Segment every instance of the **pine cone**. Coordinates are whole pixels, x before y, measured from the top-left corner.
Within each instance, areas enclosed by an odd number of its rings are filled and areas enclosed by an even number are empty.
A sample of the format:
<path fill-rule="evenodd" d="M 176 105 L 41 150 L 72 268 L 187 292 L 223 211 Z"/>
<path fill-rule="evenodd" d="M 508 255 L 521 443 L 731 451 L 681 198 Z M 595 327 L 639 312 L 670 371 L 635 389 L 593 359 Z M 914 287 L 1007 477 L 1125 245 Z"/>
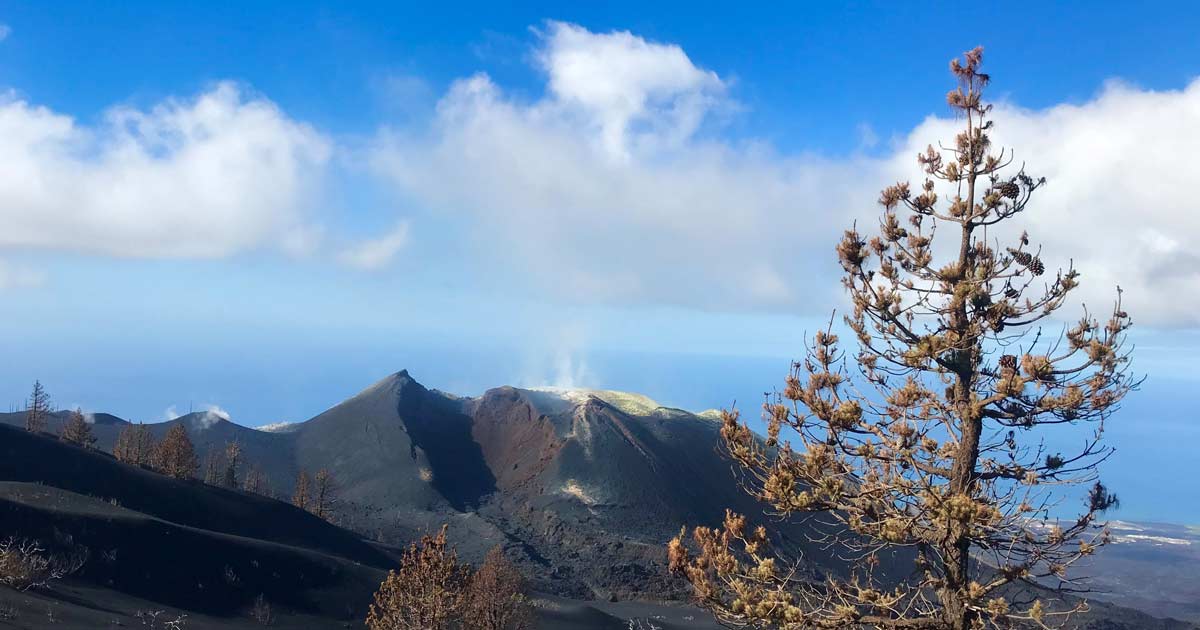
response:
<path fill-rule="evenodd" d="M 1013 355 L 1006 355 L 1001 356 L 999 360 L 999 365 L 1004 368 L 1015 370 L 1017 366 L 1017 358 Z"/>
<path fill-rule="evenodd" d="M 1029 267 L 1033 261 L 1033 256 L 1027 252 L 1015 250 L 1010 248 L 1009 252 L 1017 263 L 1024 267 Z"/>
<path fill-rule="evenodd" d="M 1040 258 L 1036 257 L 1025 251 L 1019 251 L 1009 247 L 1007 250 L 1015 262 L 1031 271 L 1036 277 L 1041 275 L 1045 272 L 1045 268 Z"/>
<path fill-rule="evenodd" d="M 1004 197 L 1011 199 L 1016 199 L 1020 193 L 1020 189 L 1018 185 L 1011 181 L 1006 182 L 1001 182 L 995 186 L 995 190 Z"/>

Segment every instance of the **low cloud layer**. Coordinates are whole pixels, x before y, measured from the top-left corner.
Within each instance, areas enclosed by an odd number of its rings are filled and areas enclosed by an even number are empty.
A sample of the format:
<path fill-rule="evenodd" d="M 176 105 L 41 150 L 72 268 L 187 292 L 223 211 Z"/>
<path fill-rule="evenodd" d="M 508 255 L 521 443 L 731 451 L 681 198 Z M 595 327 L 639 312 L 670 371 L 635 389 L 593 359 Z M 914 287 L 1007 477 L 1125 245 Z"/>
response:
<path fill-rule="evenodd" d="M 1191 247 L 1200 240 L 1200 198 L 1194 192 L 1200 169 L 1191 156 L 1200 139 L 1200 78 L 1180 91 L 1148 91 L 1117 82 L 1109 83 L 1095 98 L 1081 105 L 1061 105 L 1042 110 L 1029 110 L 1002 103 L 995 110 L 994 142 L 1015 150 L 1017 164 L 1024 163 L 1030 174 L 1047 177 L 1048 183 L 1035 197 L 1027 213 L 1012 222 L 1028 229 L 1032 241 L 1044 245 L 1044 259 L 1064 267 L 1073 260 L 1084 281 L 1076 297 L 1094 310 L 1109 309 L 1119 284 L 1124 291 L 1125 304 L 1137 323 L 1200 325 L 1200 254 Z M 892 179 L 911 172 L 913 156 L 931 142 L 952 138 L 957 122 L 931 118 L 914 130 L 886 168 Z"/>
<path fill-rule="evenodd" d="M 96 127 L 83 125 L 72 118 L 9 95 L 0 99 L 0 218 L 0 246 L 77 251 L 123 257 L 202 258 L 223 256 L 282 240 L 288 232 L 305 224 L 306 199 L 313 183 L 318 181 L 331 152 L 328 140 L 308 126 L 292 120 L 268 99 L 246 95 L 233 84 L 223 83 L 191 100 L 167 100 L 145 111 L 127 107 L 111 108 Z"/>
<path fill-rule="evenodd" d="M 474 252 L 491 263 L 510 266 L 544 292 L 571 300 L 683 305 L 732 310 L 788 309 L 817 314 L 841 303 L 835 279 L 824 274 L 834 270 L 832 248 L 844 227 L 873 223 L 878 189 L 899 179 L 922 179 L 913 157 L 928 144 L 951 143 L 959 123 L 933 116 L 879 157 L 831 159 L 783 154 L 768 145 L 701 132 L 717 111 L 736 108 L 721 77 L 694 64 L 678 46 L 653 43 L 627 32 L 593 33 L 573 25 L 549 23 L 535 58 L 546 77 L 546 95 L 530 102 L 508 93 L 482 73 L 456 82 L 440 100 L 432 127 L 421 133 L 380 132 L 373 164 L 403 195 L 439 212 L 469 220 L 474 229 Z M 1108 307 L 1119 283 L 1126 291 L 1126 304 L 1141 322 L 1162 325 L 1199 324 L 1200 264 L 1188 245 L 1200 239 L 1200 217 L 1191 184 L 1200 170 L 1186 159 L 1200 137 L 1200 83 L 1178 91 L 1154 92 L 1112 83 L 1088 103 L 1032 111 L 1001 103 L 996 112 L 996 142 L 1016 148 L 1029 171 L 1051 181 L 1022 220 L 1035 240 L 1046 244 L 1048 260 L 1065 264 L 1070 257 L 1085 274 L 1081 298 L 1096 308 Z M 931 109 L 939 104 L 940 95 L 931 95 Z"/>
<path fill-rule="evenodd" d="M 379 130 L 361 157 L 361 145 L 335 147 L 356 167 L 365 162 L 385 188 L 382 205 L 409 208 L 392 229 L 319 258 L 360 270 L 385 270 L 410 244 L 410 234 L 454 229 L 438 253 L 506 290 L 551 301 L 825 314 L 844 301 L 835 278 L 834 244 L 845 226 L 874 222 L 878 189 L 898 180 L 921 180 L 913 157 L 927 145 L 950 142 L 959 124 L 932 116 L 882 150 L 875 132 L 863 125 L 862 144 L 873 156 L 829 157 L 790 151 L 721 128 L 727 116 L 755 116 L 737 103 L 731 81 L 694 61 L 679 45 L 651 41 L 627 31 L 596 33 L 575 25 L 551 21 L 539 29 L 532 64 L 545 82 L 540 95 L 530 98 L 479 73 L 454 82 L 440 98 L 429 124 Z M 293 119 L 270 101 L 225 82 L 192 99 L 166 101 L 146 110 L 117 107 L 92 126 L 9 95 L 0 101 L 0 255 L 6 249 L 52 249 L 124 257 L 222 257 L 258 247 L 306 256 L 321 249 L 326 225 L 336 241 L 357 218 L 319 213 L 309 202 L 336 149 L 329 136 Z M 1153 91 L 1113 82 L 1087 102 L 1033 110 L 1001 102 L 995 112 L 995 142 L 1013 148 L 1030 173 L 1050 180 L 1020 222 L 1056 265 L 1073 259 L 1085 281 L 1078 297 L 1096 309 L 1107 307 L 1119 283 L 1137 323 L 1170 326 L 1200 325 L 1200 259 L 1190 245 L 1200 241 L 1200 215 L 1191 186 L 1200 170 L 1187 157 L 1200 141 L 1199 79 L 1180 90 Z M 0 262 L 0 288 L 39 283 L 40 273 Z M 945 111 L 939 94 L 930 94 L 930 111 Z"/>
<path fill-rule="evenodd" d="M 860 178 L 859 164 L 781 155 L 766 145 L 702 139 L 698 133 L 707 116 L 733 105 L 725 94 L 725 85 L 714 73 L 695 66 L 679 47 L 652 43 L 628 33 L 593 34 L 575 26 L 553 23 L 546 28 L 537 58 L 547 78 L 546 96 L 530 103 L 511 96 L 484 74 L 457 81 L 439 103 L 435 119 L 424 133 L 381 132 L 372 163 L 400 194 L 438 212 L 470 220 L 472 252 L 486 264 L 515 268 L 520 277 L 553 296 L 604 302 L 655 302 L 732 309 L 793 305 L 807 296 L 798 277 L 812 277 L 805 265 L 814 249 L 829 250 L 828 234 L 843 221 L 851 198 L 860 197 L 851 184 Z"/>

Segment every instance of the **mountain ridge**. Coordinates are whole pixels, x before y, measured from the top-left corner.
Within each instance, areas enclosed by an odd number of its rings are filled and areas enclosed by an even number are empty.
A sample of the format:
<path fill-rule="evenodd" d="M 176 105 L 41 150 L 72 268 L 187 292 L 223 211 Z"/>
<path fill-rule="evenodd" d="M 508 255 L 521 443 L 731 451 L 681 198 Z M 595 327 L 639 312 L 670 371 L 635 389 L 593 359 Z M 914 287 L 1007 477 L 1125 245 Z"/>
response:
<path fill-rule="evenodd" d="M 664 543 L 684 524 L 719 524 L 726 508 L 761 517 L 763 507 L 743 491 L 734 469 L 720 457 L 719 425 L 711 416 L 661 406 L 650 397 L 613 390 L 499 387 L 465 398 L 423 386 L 405 369 L 388 375 L 307 420 L 288 424 L 285 432 L 244 426 L 211 412 L 197 412 L 148 426 L 160 438 L 170 426 L 185 425 L 202 460 L 234 440 L 241 444 L 243 461 L 263 474 L 276 497 L 290 498 L 293 480 L 302 471 L 330 470 L 337 484 L 339 524 L 376 540 L 401 545 L 446 523 L 466 560 L 475 561 L 497 544 L 528 574 L 538 591 L 579 599 L 682 598 L 687 589 L 665 571 Z M 794 557 L 804 557 L 804 568 L 814 577 L 845 570 L 840 560 L 810 542 L 805 520 L 769 523 L 777 548 Z M 106 422 L 94 424 L 99 449 L 109 450 L 125 421 L 105 413 Z M 23 415 L 0 413 L 0 422 L 23 426 Z M 1143 595 L 1128 603 L 1155 610 Z M 1167 610 L 1191 615 L 1189 607 L 1172 604 Z"/>

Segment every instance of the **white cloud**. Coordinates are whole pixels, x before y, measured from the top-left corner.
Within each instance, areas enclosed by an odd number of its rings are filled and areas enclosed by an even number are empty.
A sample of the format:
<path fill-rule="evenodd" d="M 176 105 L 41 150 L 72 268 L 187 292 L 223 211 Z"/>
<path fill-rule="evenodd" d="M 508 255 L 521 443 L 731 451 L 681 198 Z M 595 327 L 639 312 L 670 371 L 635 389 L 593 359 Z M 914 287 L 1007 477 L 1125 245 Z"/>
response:
<path fill-rule="evenodd" d="M 930 117 L 897 143 L 891 156 L 832 159 L 784 154 L 760 142 L 723 139 L 698 132 L 713 112 L 730 106 L 726 81 L 693 63 L 679 47 L 652 43 L 626 32 L 592 33 L 578 26 L 550 23 L 535 57 L 548 76 L 546 94 L 530 102 L 508 94 L 483 73 L 456 82 L 441 99 L 429 130 L 414 134 L 385 129 L 378 136 L 372 162 L 402 197 L 467 224 L 467 246 L 485 269 L 510 269 L 514 280 L 550 294 L 577 300 L 670 304 L 726 309 L 784 309 L 824 313 L 845 301 L 829 272 L 837 272 L 832 249 L 844 228 L 874 222 L 878 190 L 898 179 L 922 179 L 913 157 L 928 144 L 952 141 L 958 122 Z M 1200 325 L 1200 257 L 1182 245 L 1200 241 L 1200 215 L 1193 189 L 1200 170 L 1188 157 L 1200 141 L 1200 83 L 1179 91 L 1153 92 L 1113 83 L 1089 103 L 1032 110 L 1001 104 L 996 111 L 995 141 L 1016 148 L 1031 173 L 1048 177 L 1049 183 L 1020 221 L 1036 241 L 1046 243 L 1050 263 L 1072 257 L 1084 274 L 1081 295 L 1095 310 L 1107 307 L 1117 283 L 1126 289 L 1126 305 L 1139 323 Z M 930 94 L 931 110 L 941 95 Z"/>
<path fill-rule="evenodd" d="M 111 108 L 97 126 L 83 126 L 72 118 L 29 103 L 9 93 L 0 100 L 0 223 L 0 247 L 26 247 L 77 251 L 127 257 L 219 257 L 267 244 L 278 245 L 286 233 L 305 224 L 308 200 L 330 153 L 329 141 L 308 126 L 293 121 L 267 99 L 246 95 L 233 84 L 223 83 L 191 100 L 167 100 L 145 111 L 127 107 Z"/>
<path fill-rule="evenodd" d="M 6 40 L 11 34 L 12 30 L 10 26 L 6 24 L 0 23 L 0 42 Z"/>
<path fill-rule="evenodd" d="M 380 132 L 373 163 L 397 188 L 398 193 L 436 211 L 467 219 L 470 254 L 487 270 L 504 268 L 549 294 L 594 301 L 653 301 L 729 309 L 793 303 L 800 299 L 795 276 L 812 274 L 799 262 L 831 249 L 830 237 L 846 218 L 847 197 L 869 204 L 875 193 L 859 194 L 857 163 L 784 156 L 762 144 L 734 144 L 702 139 L 696 132 L 707 112 L 726 106 L 719 77 L 692 64 L 678 47 L 652 44 L 627 33 L 593 34 L 571 25 L 551 24 L 538 57 L 551 82 L 545 97 L 529 104 L 508 96 L 484 74 L 457 81 L 441 99 L 429 133 L 415 136 L 388 129 Z"/>
<path fill-rule="evenodd" d="M 722 98 L 725 86 L 715 73 L 696 67 L 679 46 L 651 43 L 626 31 L 597 34 L 573 24 L 549 22 L 538 60 L 548 75 L 548 88 L 555 100 L 543 104 L 550 108 L 561 109 L 553 115 L 581 117 L 581 122 L 597 130 L 602 146 L 614 156 L 629 158 L 630 144 L 676 142 L 686 139 L 696 130 L 707 110 Z M 645 124 L 646 130 L 635 129 Z"/>
<path fill-rule="evenodd" d="M 1072 258 L 1083 282 L 1075 298 L 1101 314 L 1110 307 L 1119 284 L 1124 291 L 1124 304 L 1137 324 L 1200 325 L 1200 254 L 1185 245 L 1200 242 L 1200 199 L 1194 194 L 1200 168 L 1191 156 L 1200 139 L 1200 82 L 1199 78 L 1180 91 L 1149 91 L 1112 81 L 1093 99 L 1081 105 L 1061 105 L 1034 111 L 1001 102 L 995 109 L 993 142 L 1016 150 L 1017 165 L 1023 163 L 1031 174 L 1048 178 L 1047 185 L 1035 196 L 1026 213 L 1009 224 L 1028 229 L 1032 243 L 1044 245 L 1044 258 L 1056 266 L 1066 266 Z M 929 119 L 915 129 L 886 168 L 893 179 L 904 173 L 915 180 L 913 156 L 931 142 L 950 140 L 960 123 L 945 119 Z"/>
<path fill-rule="evenodd" d="M 339 259 L 344 265 L 363 270 L 378 270 L 390 263 L 393 259 L 409 242 L 409 225 L 407 221 L 401 221 L 391 230 L 378 238 L 370 239 L 360 242 L 345 250 L 340 254 Z"/>

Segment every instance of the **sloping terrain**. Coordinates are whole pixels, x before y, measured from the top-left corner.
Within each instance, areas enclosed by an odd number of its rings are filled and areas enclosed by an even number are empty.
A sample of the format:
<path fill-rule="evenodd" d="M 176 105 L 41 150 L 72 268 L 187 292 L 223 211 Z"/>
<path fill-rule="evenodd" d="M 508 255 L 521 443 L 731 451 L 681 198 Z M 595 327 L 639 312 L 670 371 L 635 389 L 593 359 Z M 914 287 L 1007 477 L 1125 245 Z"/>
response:
<path fill-rule="evenodd" d="M 74 617 L 91 621 L 73 627 L 106 627 L 114 620 L 141 626 L 137 611 L 163 610 L 165 615 L 201 617 L 221 628 L 227 620 L 248 621 L 247 612 L 259 596 L 272 605 L 281 619 L 297 621 L 293 627 L 311 627 L 311 619 L 350 621 L 361 618 L 375 588 L 393 562 L 387 555 L 356 536 L 289 505 L 263 497 L 170 478 L 118 462 L 107 455 L 8 427 L 0 427 L 0 496 L 0 531 L 6 536 L 38 540 L 51 554 L 87 559 L 62 589 L 31 593 L 5 592 L 2 599 L 25 619 L 15 627 L 42 627 L 46 619 L 27 610 L 39 600 L 63 619 Z M 186 627 L 206 627 L 201 619 Z"/>
<path fill-rule="evenodd" d="M 110 451 L 120 431 L 130 423 L 116 416 L 105 413 L 95 413 L 86 417 L 91 421 L 93 434 L 97 439 L 96 447 L 101 450 Z M 46 433 L 53 435 L 59 435 L 70 416 L 70 411 L 62 410 L 50 414 L 46 420 Z M 25 427 L 26 417 L 25 411 L 0 413 L 0 425 L 5 425 L 21 428 Z"/>
<path fill-rule="evenodd" d="M 6 482 L 0 485 L 0 511 L 5 530 L 19 536 L 44 538 L 52 532 L 52 540 L 43 543 L 58 553 L 81 553 L 86 548 L 87 560 L 77 574 L 77 579 L 175 609 L 217 616 L 236 616 L 250 608 L 258 594 L 282 610 L 324 617 L 352 619 L 365 614 L 365 607 L 383 575 L 382 568 L 365 565 L 322 552 L 259 538 L 243 537 L 180 525 L 98 499 L 43 485 Z"/>
<path fill-rule="evenodd" d="M 607 391 L 493 389 L 476 398 L 460 398 L 423 387 L 406 372 L 398 372 L 311 419 L 276 431 L 256 431 L 202 411 L 151 427 L 160 436 L 174 423 L 186 427 L 202 458 L 234 440 L 242 445 L 243 461 L 264 471 L 276 495 L 290 497 L 297 472 L 329 469 L 337 483 L 337 523 L 359 533 L 359 537 L 276 501 L 194 482 L 177 482 L 47 438 L 0 427 L 0 479 L 43 483 L 93 500 L 115 499 L 123 512 L 102 517 L 128 526 L 89 524 L 84 529 L 116 536 L 125 528 L 158 543 L 204 537 L 193 545 L 218 559 L 223 554 L 246 555 L 245 540 L 303 551 L 287 560 L 301 566 L 312 552 L 360 564 L 364 570 L 377 571 L 390 561 L 360 537 L 400 545 L 447 522 L 463 558 L 477 562 L 490 547 L 500 545 L 541 592 L 569 599 L 543 598 L 542 617 L 555 628 L 626 627 L 627 607 L 650 606 L 664 628 L 704 627 L 704 614 L 660 608 L 628 600 L 685 597 L 688 591 L 665 571 L 664 543 L 683 525 L 718 524 L 726 508 L 761 516 L 761 507 L 742 491 L 733 470 L 719 454 L 719 424 L 711 414 L 696 415 L 660 406 L 644 396 Z M 768 523 L 780 549 L 803 560 L 812 576 L 844 569 L 831 552 L 809 543 L 805 522 Z M 9 500 L 11 514 L 31 527 L 61 518 L 84 519 L 68 509 L 46 515 L 46 500 Z M 1103 619 L 1114 628 L 1178 628 L 1132 611 L 1099 605 L 1092 619 Z M 126 422 L 113 416 L 95 416 L 99 447 L 109 445 Z M 221 597 L 231 603 L 210 612 L 226 615 L 246 603 L 248 590 Z M 328 614 L 316 597 L 307 610 L 299 602 L 280 599 L 299 614 Z M 264 577 L 239 565 L 230 569 L 262 590 Z M 161 601 L 165 595 L 125 585 L 124 594 Z M 332 600 L 359 611 L 363 602 L 344 591 Z M 296 586 L 316 592 L 338 592 L 335 582 Z M 6 414 L 0 422 L 23 426 L 23 414 Z M 302 573 L 312 579 L 330 566 L 307 566 Z M 371 581 L 350 570 L 342 575 L 352 581 Z M 1119 600 L 1156 610 L 1151 601 Z M 1170 610 L 1187 614 L 1186 604 Z"/>
<path fill-rule="evenodd" d="M 270 540 L 320 551 L 379 567 L 390 565 L 388 558 L 351 533 L 285 503 L 247 493 L 207 485 L 195 480 L 182 481 L 118 462 L 106 454 L 77 447 L 0 425 L 0 480 L 38 483 L 105 501 L 114 500 L 124 508 L 184 526 L 243 537 Z"/>
<path fill-rule="evenodd" d="M 182 618 L 186 629 L 263 627 L 250 615 L 258 597 L 272 605 L 274 627 L 304 629 L 358 627 L 395 551 L 367 543 L 352 534 L 282 502 L 190 481 L 176 480 L 118 462 L 106 455 L 8 427 L 0 427 L 0 522 L 2 535 L 38 540 L 49 553 L 84 559 L 77 572 L 47 589 L 20 592 L 0 587 L 0 628 L 42 628 L 167 627 L 166 622 Z M 633 615 L 652 619 L 663 629 L 712 628 L 697 611 L 685 607 L 644 604 L 592 604 L 539 596 L 536 600 L 539 628 L 570 630 L 624 630 Z"/>
<path fill-rule="evenodd" d="M 1200 528 L 1176 525 L 1115 521 L 1109 525 L 1113 535 L 1111 544 L 1105 547 L 1080 570 L 1093 576 L 1092 585 L 1096 590 L 1095 597 L 1124 606 L 1153 611 L 1157 614 L 1200 623 Z"/>
<path fill-rule="evenodd" d="M 463 403 L 475 421 L 473 433 L 491 470 L 495 471 L 498 491 L 479 513 L 531 550 L 535 558 L 551 571 L 535 573 L 542 588 L 578 597 L 679 595 L 680 584 L 666 577 L 663 546 L 682 524 L 714 524 L 722 519 L 726 507 L 751 513 L 756 507 L 740 489 L 730 469 L 717 458 L 718 425 L 713 421 L 661 408 L 637 417 L 594 395 L 572 396 L 504 387 Z M 813 568 L 831 568 L 824 553 L 805 547 L 799 525 L 775 527 L 781 543 L 795 553 L 805 552 Z"/>

